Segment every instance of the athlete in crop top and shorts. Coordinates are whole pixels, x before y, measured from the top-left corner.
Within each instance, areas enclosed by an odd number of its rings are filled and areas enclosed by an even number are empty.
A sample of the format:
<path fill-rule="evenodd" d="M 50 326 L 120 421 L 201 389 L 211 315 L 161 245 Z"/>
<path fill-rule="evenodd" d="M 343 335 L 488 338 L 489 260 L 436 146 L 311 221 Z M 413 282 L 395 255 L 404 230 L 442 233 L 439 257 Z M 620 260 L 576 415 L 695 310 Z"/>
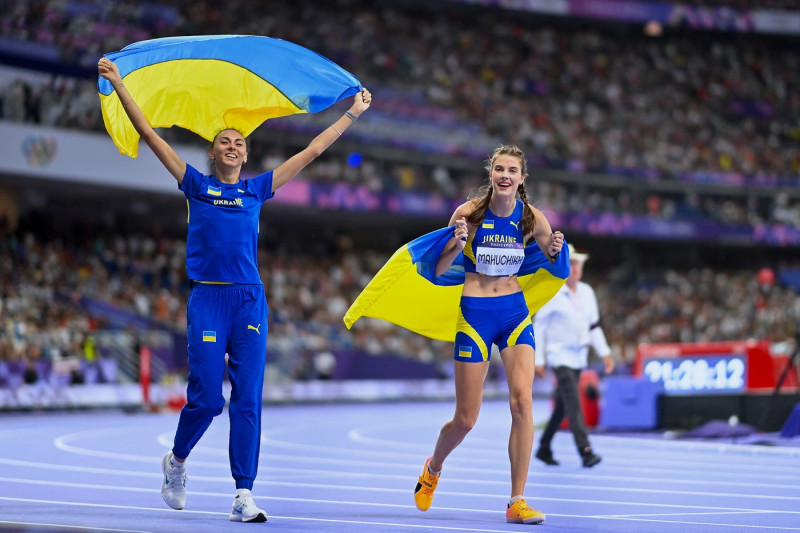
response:
<path fill-rule="evenodd" d="M 524 153 L 515 146 L 502 145 L 495 150 L 487 166 L 489 183 L 480 188 L 474 198 L 459 206 L 451 217 L 450 224 L 455 226 L 454 236 L 443 251 L 436 268 L 437 277 L 446 271 L 463 251 L 465 276 L 454 346 L 456 405 L 454 417 L 442 427 L 433 455 L 426 461 L 415 490 L 415 504 L 424 512 L 430 507 L 444 461 L 464 438 L 476 422 L 482 402 L 483 385 L 488 369 L 493 344 L 498 347 L 507 374 L 512 420 L 508 450 L 511 466 L 511 497 L 506 509 L 507 522 L 534 524 L 544 521 L 544 514 L 528 506 L 523 496 L 533 445 L 532 392 L 535 367 L 535 338 L 529 311 L 516 275 L 524 260 L 524 246 L 532 240 L 554 261 L 563 246 L 563 234 L 552 231 L 544 213 L 529 204 L 524 183 L 527 173 Z"/>

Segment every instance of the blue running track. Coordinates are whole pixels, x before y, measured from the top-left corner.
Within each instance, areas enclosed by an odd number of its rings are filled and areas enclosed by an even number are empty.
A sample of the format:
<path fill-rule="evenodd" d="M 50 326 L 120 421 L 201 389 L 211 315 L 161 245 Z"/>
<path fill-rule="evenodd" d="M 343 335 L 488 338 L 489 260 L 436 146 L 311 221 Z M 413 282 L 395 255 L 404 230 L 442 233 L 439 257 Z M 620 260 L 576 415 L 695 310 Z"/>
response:
<path fill-rule="evenodd" d="M 486 401 L 475 429 L 448 459 L 431 509 L 424 514 L 415 509 L 412 493 L 423 462 L 432 451 L 440 426 L 452 415 L 453 402 L 265 406 L 259 475 L 253 491 L 257 503 L 270 514 L 267 524 L 240 524 L 227 521 L 234 490 L 227 459 L 228 412 L 216 419 L 187 462 L 187 509 L 177 512 L 166 507 L 160 496 L 160 459 L 170 447 L 178 414 L 124 414 L 119 411 L 0 414 L 0 530 L 48 531 L 211 532 L 242 530 L 368 533 L 430 532 L 516 532 L 521 531 L 690 533 L 800 531 L 800 448 L 676 441 L 598 434 L 591 439 L 603 462 L 593 469 L 582 469 L 570 435 L 562 432 L 555 439 L 555 454 L 562 466 L 548 467 L 533 459 L 526 494 L 529 504 L 547 514 L 544 524 L 532 526 L 505 523 L 504 508 L 510 492 L 507 439 L 511 419 L 505 401 Z M 548 405 L 537 401 L 534 414 L 538 425 L 545 420 Z"/>

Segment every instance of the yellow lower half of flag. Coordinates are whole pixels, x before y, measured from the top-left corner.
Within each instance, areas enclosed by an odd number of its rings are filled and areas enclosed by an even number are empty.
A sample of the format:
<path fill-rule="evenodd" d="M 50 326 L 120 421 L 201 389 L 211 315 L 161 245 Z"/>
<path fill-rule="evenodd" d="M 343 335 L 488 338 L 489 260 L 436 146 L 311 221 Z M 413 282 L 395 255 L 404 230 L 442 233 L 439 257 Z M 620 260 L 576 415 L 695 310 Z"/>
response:
<path fill-rule="evenodd" d="M 194 132 L 209 141 L 223 129 L 234 128 L 246 137 L 267 119 L 308 111 L 298 107 L 272 84 L 244 67 L 222 60 L 198 59 L 183 59 L 152 64 L 136 70 L 125 76 L 125 84 L 137 100 L 153 128 L 179 126 Z M 104 123 L 109 134 L 121 153 L 137 158 L 139 136 L 128 117 L 115 91 L 108 95 L 100 94 Z"/>

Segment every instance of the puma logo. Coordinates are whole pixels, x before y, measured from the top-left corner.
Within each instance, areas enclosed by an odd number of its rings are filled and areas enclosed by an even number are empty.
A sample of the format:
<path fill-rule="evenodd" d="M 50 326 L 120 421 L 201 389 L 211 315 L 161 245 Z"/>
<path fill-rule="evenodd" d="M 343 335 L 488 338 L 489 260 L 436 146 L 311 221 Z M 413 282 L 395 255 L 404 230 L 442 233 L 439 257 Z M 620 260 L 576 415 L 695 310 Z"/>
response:
<path fill-rule="evenodd" d="M 509 221 L 510 224 L 514 226 L 518 231 L 519 229 L 519 224 L 513 221 Z"/>
<path fill-rule="evenodd" d="M 260 336 L 260 332 L 259 329 L 261 324 L 258 324 L 258 326 L 248 325 L 247 328 L 249 330 L 255 330 Z"/>

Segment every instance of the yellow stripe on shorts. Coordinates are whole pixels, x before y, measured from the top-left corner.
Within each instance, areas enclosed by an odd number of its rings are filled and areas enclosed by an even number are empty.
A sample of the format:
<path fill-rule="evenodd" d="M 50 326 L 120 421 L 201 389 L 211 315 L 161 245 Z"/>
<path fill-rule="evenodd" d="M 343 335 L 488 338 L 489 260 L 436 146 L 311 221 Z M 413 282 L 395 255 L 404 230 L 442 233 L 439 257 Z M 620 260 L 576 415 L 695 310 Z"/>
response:
<path fill-rule="evenodd" d="M 522 320 L 518 326 L 514 329 L 509 337 L 508 342 L 508 346 L 512 346 L 516 345 L 518 338 L 521 333 L 531 322 L 530 317 L 526 317 L 526 318 Z"/>
<path fill-rule="evenodd" d="M 456 332 L 462 332 L 475 342 L 479 349 L 480 349 L 483 361 L 488 361 L 488 350 L 486 344 L 474 328 L 466 321 L 460 308 L 459 307 Z"/>

